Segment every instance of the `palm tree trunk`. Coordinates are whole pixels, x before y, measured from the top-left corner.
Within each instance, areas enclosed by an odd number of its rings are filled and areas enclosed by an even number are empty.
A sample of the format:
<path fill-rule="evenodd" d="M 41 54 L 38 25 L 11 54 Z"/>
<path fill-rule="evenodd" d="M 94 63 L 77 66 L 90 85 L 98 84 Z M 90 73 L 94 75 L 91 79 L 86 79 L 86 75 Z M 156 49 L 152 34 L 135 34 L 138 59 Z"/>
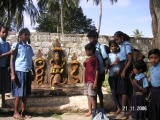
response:
<path fill-rule="evenodd" d="M 100 4 L 100 10 L 99 21 L 98 32 L 98 36 L 100 32 L 101 23 L 102 17 L 102 0 L 99 0 Z"/>
<path fill-rule="evenodd" d="M 61 0 L 61 34 L 63 35 L 64 34 L 63 27 L 63 0 Z"/>
<path fill-rule="evenodd" d="M 8 0 L 8 9 L 7 7 L 8 11 L 8 20 L 6 25 L 10 30 L 10 0 Z"/>
<path fill-rule="evenodd" d="M 160 16 L 160 4 L 159 0 L 150 0 L 150 11 L 152 19 L 152 27 L 153 37 L 152 48 L 160 48 L 160 18 L 159 20 Z"/>

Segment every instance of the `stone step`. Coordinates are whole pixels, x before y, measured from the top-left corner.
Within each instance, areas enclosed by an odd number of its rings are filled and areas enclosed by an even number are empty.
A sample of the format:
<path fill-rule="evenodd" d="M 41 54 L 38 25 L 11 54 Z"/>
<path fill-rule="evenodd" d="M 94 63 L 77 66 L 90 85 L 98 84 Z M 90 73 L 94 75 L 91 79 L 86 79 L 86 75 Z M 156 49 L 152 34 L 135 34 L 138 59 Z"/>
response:
<path fill-rule="evenodd" d="M 64 113 L 68 112 L 73 113 L 83 113 L 89 110 L 88 109 L 87 97 L 83 95 L 77 95 L 75 96 L 60 96 L 42 97 L 29 97 L 27 103 L 27 111 L 33 113 L 40 114 L 57 113 Z M 110 94 L 104 94 L 104 108 L 108 111 L 112 110 L 115 106 L 111 96 Z M 13 107 L 10 109 L 5 108 L 1 108 L 2 111 L 7 112 L 12 112 L 15 110 L 13 109 L 14 103 L 14 98 L 8 98 L 6 101 L 6 103 Z"/>

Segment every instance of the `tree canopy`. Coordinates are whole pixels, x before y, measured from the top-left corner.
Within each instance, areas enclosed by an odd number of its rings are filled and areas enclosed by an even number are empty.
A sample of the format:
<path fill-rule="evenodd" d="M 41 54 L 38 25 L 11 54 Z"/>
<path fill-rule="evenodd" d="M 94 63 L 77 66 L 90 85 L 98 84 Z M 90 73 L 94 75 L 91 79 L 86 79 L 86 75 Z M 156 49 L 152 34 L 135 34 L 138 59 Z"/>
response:
<path fill-rule="evenodd" d="M 77 8 L 71 8 L 70 6 L 69 11 L 71 12 L 67 13 L 69 12 L 64 12 L 64 33 L 67 34 L 73 34 L 77 33 L 82 34 L 86 33 L 90 30 L 92 29 L 96 30 L 96 28 L 94 24 L 93 23 L 92 19 L 87 18 L 83 13 L 82 9 L 81 7 Z M 44 13 L 40 15 L 39 19 L 37 21 L 38 25 L 39 24 L 37 28 L 36 26 L 36 30 L 42 32 L 55 32 L 53 33 L 57 32 L 57 21 L 56 17 L 58 16 L 54 15 L 53 15 L 49 13 L 45 13 L 44 11 Z M 60 28 L 60 31 L 59 32 L 62 30 Z M 58 26 L 60 27 L 60 25 Z"/>

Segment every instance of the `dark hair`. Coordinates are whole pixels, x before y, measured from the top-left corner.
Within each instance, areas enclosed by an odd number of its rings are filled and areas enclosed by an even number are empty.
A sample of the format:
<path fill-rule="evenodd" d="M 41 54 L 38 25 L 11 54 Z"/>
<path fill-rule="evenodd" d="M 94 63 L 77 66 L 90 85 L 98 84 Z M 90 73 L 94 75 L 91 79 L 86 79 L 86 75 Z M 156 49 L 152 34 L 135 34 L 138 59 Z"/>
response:
<path fill-rule="evenodd" d="M 1 32 L 2 28 L 4 28 L 8 31 L 9 30 L 8 27 L 7 27 L 2 24 L 0 26 L 0 30 Z"/>
<path fill-rule="evenodd" d="M 142 60 L 137 60 L 137 61 L 133 63 L 133 66 L 138 70 L 142 70 L 142 72 L 146 72 L 147 71 L 147 67 L 146 63 Z"/>
<path fill-rule="evenodd" d="M 95 45 L 93 43 L 89 43 L 85 45 L 85 49 L 88 50 L 92 50 L 94 54 L 96 50 L 96 49 Z"/>
<path fill-rule="evenodd" d="M 29 33 L 30 36 L 30 32 L 28 28 L 23 28 L 19 31 L 18 38 L 18 43 L 19 41 L 20 43 L 19 38 L 23 33 Z M 31 42 L 29 38 L 28 43 L 29 45 Z"/>
<path fill-rule="evenodd" d="M 88 32 L 87 37 L 91 37 L 99 39 L 98 38 L 98 33 L 94 30 L 92 30 Z"/>
<path fill-rule="evenodd" d="M 158 49 L 151 49 L 148 54 L 148 59 L 150 55 L 154 54 L 159 56 L 160 58 L 160 50 Z"/>
<path fill-rule="evenodd" d="M 115 44 L 117 47 L 118 45 L 115 40 L 109 40 L 109 46 L 110 48 L 112 44 Z"/>
<path fill-rule="evenodd" d="M 124 39 L 124 41 L 130 41 L 130 37 L 126 34 L 120 31 L 116 31 L 118 32 L 115 32 L 114 36 L 116 36 L 120 38 L 123 37 Z"/>

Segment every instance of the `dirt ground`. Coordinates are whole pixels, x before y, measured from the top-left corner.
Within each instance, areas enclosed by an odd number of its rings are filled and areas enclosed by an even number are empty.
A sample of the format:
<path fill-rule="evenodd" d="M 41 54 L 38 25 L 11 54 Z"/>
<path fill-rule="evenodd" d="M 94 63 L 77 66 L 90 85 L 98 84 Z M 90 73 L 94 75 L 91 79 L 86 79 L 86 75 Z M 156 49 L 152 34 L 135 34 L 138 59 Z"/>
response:
<path fill-rule="evenodd" d="M 60 115 L 54 116 L 56 115 L 44 117 L 42 116 L 34 116 L 30 119 L 26 119 L 29 120 L 91 120 L 91 117 L 85 117 L 81 114 L 66 114 L 68 113 Z M 0 117 L 0 120 L 15 120 L 13 117 L 9 116 L 3 116 L 5 117 Z"/>

